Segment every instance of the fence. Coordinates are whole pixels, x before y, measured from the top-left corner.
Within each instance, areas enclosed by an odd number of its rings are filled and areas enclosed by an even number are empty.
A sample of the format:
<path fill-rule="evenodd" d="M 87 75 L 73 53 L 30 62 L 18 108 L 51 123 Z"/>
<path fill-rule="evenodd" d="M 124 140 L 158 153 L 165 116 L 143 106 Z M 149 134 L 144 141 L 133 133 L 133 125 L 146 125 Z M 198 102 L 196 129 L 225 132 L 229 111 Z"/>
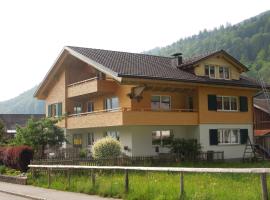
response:
<path fill-rule="evenodd" d="M 216 152 L 210 151 L 208 152 L 199 152 L 201 153 L 196 155 L 192 154 L 187 155 L 167 154 L 163 154 L 156 156 L 127 156 L 108 159 L 78 158 L 80 157 L 73 158 L 69 158 L 61 157 L 46 159 L 34 159 L 30 164 L 49 164 L 54 165 L 58 164 L 65 165 L 75 165 L 98 166 L 156 166 L 160 165 L 178 163 L 182 161 L 207 161 L 211 162 L 216 161 L 224 161 L 224 152 Z"/>
<path fill-rule="evenodd" d="M 125 176 L 124 181 L 125 191 L 128 192 L 129 190 L 129 171 L 143 171 L 166 172 L 176 172 L 180 173 L 180 191 L 179 196 L 181 200 L 184 194 L 184 173 L 235 173 L 260 174 L 261 182 L 262 196 L 262 200 L 268 200 L 267 179 L 266 174 L 270 172 L 270 168 L 191 168 L 169 167 L 138 167 L 104 166 L 81 166 L 75 165 L 77 166 L 71 165 L 28 165 L 32 169 L 33 177 L 36 169 L 43 169 L 47 170 L 48 176 L 48 188 L 51 184 L 51 170 L 68 170 L 68 174 L 67 178 L 70 185 L 70 170 L 78 169 L 87 170 L 91 170 L 91 178 L 93 186 L 95 186 L 95 174 L 94 170 L 125 170 Z"/>

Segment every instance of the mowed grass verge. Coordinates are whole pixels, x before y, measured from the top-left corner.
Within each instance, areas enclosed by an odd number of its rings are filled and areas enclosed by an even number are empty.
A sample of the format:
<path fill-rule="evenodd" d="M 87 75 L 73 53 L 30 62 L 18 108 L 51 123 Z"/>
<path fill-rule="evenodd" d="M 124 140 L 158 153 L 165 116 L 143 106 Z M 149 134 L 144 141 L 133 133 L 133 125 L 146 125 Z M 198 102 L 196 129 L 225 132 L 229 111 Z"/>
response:
<path fill-rule="evenodd" d="M 90 172 L 82 171 L 74 171 L 71 176 L 71 183 L 69 187 L 66 173 L 62 171 L 63 172 L 52 172 L 51 188 L 62 190 L 91 194 L 96 194 L 102 196 L 120 198 L 134 200 L 162 200 L 179 199 L 179 183 L 180 177 L 179 173 L 157 172 L 129 172 L 129 192 L 125 194 L 124 187 L 124 172 L 118 171 L 96 171 L 96 186 L 92 185 Z M 225 174 L 195 173 L 184 173 L 184 183 L 185 197 L 182 199 L 201 200 L 209 200 L 248 199 L 252 200 L 261 199 L 261 191 L 260 178 L 259 174 Z M 184 167 L 239 167 L 243 168 L 252 167 L 270 167 L 270 162 L 262 162 L 260 163 L 184 163 L 177 166 Z M 29 175 L 29 184 L 30 184 L 42 187 L 48 187 L 48 178 L 46 173 L 40 173 L 34 178 Z M 268 179 L 268 185 L 270 185 L 270 176 Z"/>

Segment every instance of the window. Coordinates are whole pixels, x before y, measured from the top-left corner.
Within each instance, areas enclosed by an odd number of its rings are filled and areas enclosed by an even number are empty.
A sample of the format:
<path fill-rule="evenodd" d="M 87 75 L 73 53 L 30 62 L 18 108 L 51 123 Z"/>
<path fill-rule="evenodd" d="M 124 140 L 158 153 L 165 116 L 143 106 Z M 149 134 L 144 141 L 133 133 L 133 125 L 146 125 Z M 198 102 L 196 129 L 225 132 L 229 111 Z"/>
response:
<path fill-rule="evenodd" d="M 205 65 L 205 75 L 211 78 L 215 78 L 216 77 L 215 74 L 215 66 L 211 65 Z"/>
<path fill-rule="evenodd" d="M 52 104 L 48 105 L 48 117 L 57 117 L 62 116 L 62 103 L 54 103 L 56 104 Z"/>
<path fill-rule="evenodd" d="M 240 144 L 240 129 L 218 129 L 218 144 Z"/>
<path fill-rule="evenodd" d="M 94 110 L 94 103 L 89 101 L 87 104 L 87 112 L 93 112 Z"/>
<path fill-rule="evenodd" d="M 154 110 L 158 110 L 160 109 L 165 110 L 169 110 L 171 107 L 171 97 L 169 96 L 158 96 L 156 95 L 151 97 L 151 109 Z"/>
<path fill-rule="evenodd" d="M 230 79 L 230 71 L 229 67 L 222 66 L 206 65 L 205 66 L 205 76 L 207 76 L 211 78 L 229 79 Z M 217 70 L 218 77 L 216 76 L 216 72 Z"/>
<path fill-rule="evenodd" d="M 82 147 L 82 135 L 80 134 L 74 134 L 73 139 L 73 146 L 76 147 Z"/>
<path fill-rule="evenodd" d="M 157 131 L 153 131 L 152 134 L 152 145 L 166 146 L 167 145 L 171 144 L 173 138 L 173 134 L 171 130 L 161 130 Z"/>
<path fill-rule="evenodd" d="M 74 114 L 78 114 L 82 112 L 82 104 L 80 103 L 75 103 L 73 108 L 74 110 Z"/>
<path fill-rule="evenodd" d="M 221 66 L 219 68 L 219 78 L 224 79 L 229 79 L 230 76 L 229 69 L 230 68 Z"/>
<path fill-rule="evenodd" d="M 224 111 L 237 111 L 238 109 L 238 98 L 233 96 L 217 96 L 217 110 Z"/>
<path fill-rule="evenodd" d="M 107 136 L 111 137 L 119 141 L 120 139 L 120 133 L 117 131 L 107 131 L 106 133 L 106 137 Z"/>
<path fill-rule="evenodd" d="M 93 145 L 94 141 L 94 133 L 88 133 L 87 138 L 87 144 L 89 145 Z"/>
<path fill-rule="evenodd" d="M 110 110 L 119 108 L 119 101 L 118 97 L 112 97 L 110 98 L 106 98 L 105 103 L 105 108 L 106 110 Z"/>

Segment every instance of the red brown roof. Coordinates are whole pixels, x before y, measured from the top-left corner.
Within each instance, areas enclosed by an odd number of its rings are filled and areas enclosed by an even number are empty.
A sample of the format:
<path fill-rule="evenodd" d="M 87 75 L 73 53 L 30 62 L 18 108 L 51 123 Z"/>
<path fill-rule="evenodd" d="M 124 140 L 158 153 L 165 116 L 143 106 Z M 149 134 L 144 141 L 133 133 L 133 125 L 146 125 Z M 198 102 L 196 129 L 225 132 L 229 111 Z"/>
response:
<path fill-rule="evenodd" d="M 207 58 L 218 53 L 224 53 L 232 58 L 236 63 L 241 65 L 244 69 L 248 69 L 238 61 L 223 50 L 213 52 L 187 59 L 183 59 L 183 64 L 179 66 L 175 66 L 174 62 L 172 57 L 156 56 L 136 53 L 132 53 L 97 49 L 70 46 L 66 48 L 69 51 L 74 51 L 79 54 L 88 58 L 100 64 L 105 67 L 115 75 L 119 77 L 143 78 L 148 79 L 172 80 L 175 81 L 192 82 L 209 84 L 224 85 L 228 85 L 244 87 L 252 87 L 256 88 L 260 87 L 256 80 L 242 76 L 241 75 L 240 80 L 231 80 L 211 79 L 207 77 L 201 76 L 197 76 L 193 73 L 185 69 L 184 67 L 191 66 L 197 62 Z"/>
<path fill-rule="evenodd" d="M 270 134 L 270 129 L 265 129 L 267 130 L 255 130 L 254 132 L 254 136 L 265 136 L 269 134 Z"/>

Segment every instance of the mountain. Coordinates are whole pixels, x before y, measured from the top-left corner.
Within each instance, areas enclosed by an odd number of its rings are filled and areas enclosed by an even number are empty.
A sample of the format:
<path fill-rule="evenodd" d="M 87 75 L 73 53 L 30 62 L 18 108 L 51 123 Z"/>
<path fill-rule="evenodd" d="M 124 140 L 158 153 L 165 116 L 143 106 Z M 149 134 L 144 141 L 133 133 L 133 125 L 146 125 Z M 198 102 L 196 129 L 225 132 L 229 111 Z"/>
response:
<path fill-rule="evenodd" d="M 264 80 L 270 82 L 270 10 L 257 16 L 253 17 L 235 25 L 231 25 L 221 26 L 210 31 L 205 30 L 198 32 L 200 33 L 177 41 L 170 45 L 161 48 L 158 47 L 143 53 L 155 55 L 169 56 L 177 52 L 182 52 L 184 57 L 188 57 L 215 50 L 224 49 L 247 66 L 248 66 L 250 70 L 247 75 L 254 77 L 258 77 L 258 73 L 262 76 Z"/>
<path fill-rule="evenodd" d="M 0 114 L 44 114 L 45 110 L 44 111 L 45 108 L 44 101 L 38 100 L 33 97 L 33 95 L 35 91 L 37 88 L 37 86 L 35 86 L 35 87 L 27 91 L 12 99 L 5 101 L 0 102 Z"/>

